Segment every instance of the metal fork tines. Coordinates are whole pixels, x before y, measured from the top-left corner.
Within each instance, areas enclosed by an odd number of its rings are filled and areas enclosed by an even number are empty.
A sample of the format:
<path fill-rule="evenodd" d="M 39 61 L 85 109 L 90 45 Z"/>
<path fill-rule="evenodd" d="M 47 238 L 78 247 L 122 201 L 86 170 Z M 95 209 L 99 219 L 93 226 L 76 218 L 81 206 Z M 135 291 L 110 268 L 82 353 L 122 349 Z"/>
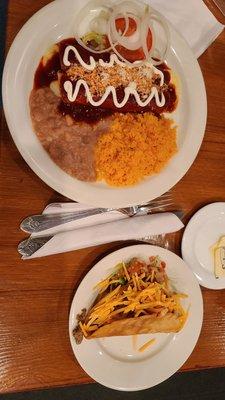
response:
<path fill-rule="evenodd" d="M 28 233 L 38 233 L 45 230 L 56 227 L 63 224 L 77 220 L 100 214 L 106 213 L 112 211 L 117 211 L 127 215 L 131 217 L 137 214 L 141 215 L 146 214 L 152 212 L 167 210 L 173 204 L 171 199 L 171 195 L 168 193 L 159 198 L 152 201 L 144 205 L 140 206 L 134 206 L 123 208 L 118 209 L 108 208 L 95 208 L 83 211 L 78 210 L 73 212 L 64 212 L 49 214 L 34 215 L 26 218 L 21 222 L 20 229 Z"/>
<path fill-rule="evenodd" d="M 172 202 L 172 195 L 171 191 L 168 191 L 166 192 L 160 196 L 144 204 L 145 205 L 152 205 L 156 203 L 156 201 L 158 205 L 163 205 L 166 200 Z M 75 202 L 70 202 L 66 203 L 54 202 L 56 203 L 51 203 L 46 206 L 45 210 L 50 209 L 48 208 L 54 209 L 52 208 L 58 209 L 63 208 L 63 207 L 65 204 L 72 207 L 74 204 L 78 204 Z M 138 204 L 137 206 L 133 206 L 135 207 L 139 207 Z M 128 208 L 130 208 L 129 206 Z M 94 210 L 94 207 L 93 208 Z"/>

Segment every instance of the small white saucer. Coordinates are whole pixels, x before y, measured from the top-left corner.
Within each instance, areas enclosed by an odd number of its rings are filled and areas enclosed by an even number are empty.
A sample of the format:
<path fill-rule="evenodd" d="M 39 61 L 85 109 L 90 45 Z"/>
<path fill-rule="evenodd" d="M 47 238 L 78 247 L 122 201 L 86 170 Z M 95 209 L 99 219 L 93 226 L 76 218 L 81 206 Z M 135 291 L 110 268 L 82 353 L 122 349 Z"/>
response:
<path fill-rule="evenodd" d="M 214 273 L 214 266 L 212 254 L 209 248 L 223 235 L 225 235 L 225 202 L 216 202 L 208 205 L 199 210 L 190 220 L 185 230 L 182 240 L 182 257 L 192 270 L 198 279 L 200 285 L 212 289 L 225 289 L 225 278 L 220 278 L 216 279 Z"/>

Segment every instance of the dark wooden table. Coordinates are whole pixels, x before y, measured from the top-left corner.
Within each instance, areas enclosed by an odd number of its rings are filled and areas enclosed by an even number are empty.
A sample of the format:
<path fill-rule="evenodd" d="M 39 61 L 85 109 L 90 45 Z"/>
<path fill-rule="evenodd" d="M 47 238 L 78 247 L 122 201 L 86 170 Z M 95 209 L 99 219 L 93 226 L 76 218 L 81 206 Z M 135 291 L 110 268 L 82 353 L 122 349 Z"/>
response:
<path fill-rule="evenodd" d="M 65 200 L 42 182 L 26 164 L 15 147 L 3 117 L 1 125 L 2 140 L 1 145 L 1 191 L 2 201 L 1 205 L 0 310 L 0 393 L 90 382 L 90 378 L 86 375 L 74 358 L 69 342 L 68 331 L 68 314 L 75 287 L 80 279 L 98 257 L 122 245 L 113 243 L 69 253 L 23 262 L 17 252 L 17 244 L 25 237 L 19 229 L 20 221 L 27 215 L 41 212 L 45 205 L 56 200 Z M 186 212 L 186 222 L 199 207 L 211 202 L 225 200 L 225 80 L 224 76 L 225 58 L 225 33 L 222 33 L 199 60 L 205 80 L 208 99 L 208 119 L 205 137 L 197 158 L 185 177 L 173 188 L 172 193 L 177 202 Z M 225 291 L 215 291 L 203 289 L 204 305 L 204 320 L 202 332 L 196 348 L 182 368 L 182 371 L 221 366 L 225 366 Z M 9 4 L 7 34 L 7 50 L 19 29 L 33 13 L 49 2 L 47 0 L 10 0 Z M 178 254 L 182 232 L 170 238 Z M 212 6 L 212 10 L 217 13 L 216 7 Z"/>

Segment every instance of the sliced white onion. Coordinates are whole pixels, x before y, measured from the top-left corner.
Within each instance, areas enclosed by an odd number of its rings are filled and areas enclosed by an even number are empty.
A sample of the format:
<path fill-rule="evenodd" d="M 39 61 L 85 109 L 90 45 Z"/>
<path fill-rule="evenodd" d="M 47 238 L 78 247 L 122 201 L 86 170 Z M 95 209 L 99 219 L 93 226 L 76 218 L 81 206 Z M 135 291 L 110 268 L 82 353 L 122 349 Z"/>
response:
<path fill-rule="evenodd" d="M 134 62 L 131 62 L 124 58 L 117 49 L 116 47 L 118 44 L 127 49 L 133 51 L 137 50 L 142 48 L 145 56 L 145 60 L 137 60 L 135 64 L 140 66 L 145 63 L 145 61 L 149 60 L 152 52 L 152 46 L 149 51 L 147 44 L 147 39 L 149 27 L 149 7 L 145 8 L 147 7 L 143 3 L 139 3 L 131 1 L 124 1 L 124 2 L 117 4 L 114 8 L 109 20 L 110 28 L 112 29 L 108 29 L 108 36 L 110 44 L 114 52 L 125 62 L 129 65 L 134 65 Z M 132 41 L 133 35 L 129 37 L 125 37 L 125 34 L 121 35 L 118 32 L 116 28 L 116 18 L 126 17 L 128 16 L 134 19 L 137 25 L 138 37 L 137 41 Z"/>
<path fill-rule="evenodd" d="M 141 16 L 144 12 L 145 8 L 145 4 L 141 2 L 133 1 L 125 1 L 127 0 L 121 2 L 115 3 L 113 5 L 113 11 L 118 14 L 125 13 L 132 14 L 135 16 L 141 17 Z"/>
<path fill-rule="evenodd" d="M 107 30 L 107 23 L 108 21 L 106 19 L 98 17 L 97 17 L 93 19 L 90 24 L 91 31 L 96 32 L 102 35 L 106 34 Z"/>
<path fill-rule="evenodd" d="M 100 50 L 90 49 L 90 47 L 86 46 L 84 42 L 82 41 L 80 37 L 79 30 L 80 22 L 88 15 L 93 11 L 97 11 L 101 12 L 102 10 L 109 14 L 109 16 L 112 11 L 112 4 L 111 0 L 107 0 L 107 4 L 105 0 L 92 0 L 88 2 L 86 6 L 84 6 L 76 16 L 75 20 L 73 21 L 75 29 L 74 36 L 77 41 L 82 47 L 90 52 L 97 54 L 103 53 L 108 51 L 111 50 L 111 46 L 103 50 Z M 96 17 L 92 18 L 95 19 Z"/>
<path fill-rule="evenodd" d="M 112 12 L 109 21 L 111 31 L 112 41 L 116 42 L 129 50 L 136 50 L 141 47 L 140 32 L 140 25 L 141 17 L 144 11 L 144 4 L 140 2 L 136 1 L 125 1 L 119 2 L 114 4 Z M 126 38 L 126 33 L 129 28 L 129 18 L 134 19 L 136 23 L 137 27 L 137 33 L 140 35 L 133 35 Z M 117 31 L 116 26 L 116 20 L 119 18 L 124 18 L 126 26 L 124 31 L 122 35 Z M 138 38 L 135 37 L 138 36 Z"/>
<path fill-rule="evenodd" d="M 125 29 L 121 36 L 127 35 L 126 34 L 129 27 L 129 19 L 126 13 L 125 15 Z M 109 22 L 110 24 L 110 21 Z"/>
<path fill-rule="evenodd" d="M 160 14 L 145 4 L 136 0 L 127 0 L 120 2 L 114 3 L 110 0 L 106 1 L 107 0 L 92 0 L 85 5 L 76 16 L 75 27 L 75 37 L 78 43 L 84 48 L 90 52 L 97 54 L 99 54 L 113 50 L 116 55 L 129 66 L 140 66 L 149 60 L 154 65 L 160 65 L 165 59 L 169 44 L 169 29 L 165 18 Z M 96 50 L 89 47 L 81 40 L 79 30 L 80 22 L 91 13 L 95 13 L 99 11 L 98 17 L 94 16 L 90 23 L 91 31 L 101 34 L 107 34 L 110 45 L 109 47 L 103 50 Z M 163 29 L 166 40 L 166 45 L 164 50 L 155 49 L 155 39 L 154 30 L 151 21 L 156 21 Z M 131 62 L 121 55 L 117 49 L 118 44 L 127 50 L 134 51 L 142 48 L 145 58 L 134 62 Z M 125 36 L 129 28 L 129 18 L 133 18 L 136 23 L 136 31 L 130 36 Z M 119 18 L 124 18 L 125 22 L 125 27 L 124 32 L 119 32 L 116 27 L 116 20 Z M 147 43 L 148 31 L 150 29 L 152 36 L 152 45 L 149 51 Z"/>
<path fill-rule="evenodd" d="M 112 38 L 113 41 L 116 42 L 122 46 L 129 50 L 136 50 L 141 47 L 140 30 L 141 26 L 141 22 L 139 18 L 127 14 L 114 16 L 113 12 L 109 20 L 110 30 L 110 34 Z M 135 21 L 137 28 L 137 33 L 138 38 L 134 41 L 134 35 L 127 37 L 125 35 L 129 27 L 129 18 L 131 18 Z M 116 27 L 116 20 L 119 18 L 123 18 L 128 20 L 128 28 L 124 30 L 123 34 L 119 33 Z"/>
<path fill-rule="evenodd" d="M 154 10 L 150 15 L 150 19 L 154 21 L 157 21 L 162 28 L 163 28 L 166 40 L 166 44 L 165 48 L 162 52 L 158 49 L 156 49 L 154 45 L 153 50 L 153 54 L 150 56 L 158 59 L 157 61 L 153 59 L 152 58 L 153 65 L 158 65 L 165 61 L 166 57 L 170 44 L 170 31 L 166 20 L 161 14 Z"/>
<path fill-rule="evenodd" d="M 125 58 L 120 54 L 116 48 L 116 47 L 118 44 L 113 42 L 110 31 L 109 26 L 108 28 L 108 37 L 111 47 L 111 48 L 113 51 L 118 57 L 118 58 L 129 66 L 131 67 L 135 65 L 135 66 L 139 66 L 143 65 L 146 61 L 147 60 L 138 60 L 134 62 L 131 62 Z"/>
<path fill-rule="evenodd" d="M 149 29 L 149 18 L 147 14 L 143 19 L 142 23 L 141 24 L 141 46 L 139 47 L 142 47 L 145 57 L 145 58 L 147 61 L 149 57 L 149 53 L 151 49 L 150 50 L 148 49 L 147 40 Z"/>

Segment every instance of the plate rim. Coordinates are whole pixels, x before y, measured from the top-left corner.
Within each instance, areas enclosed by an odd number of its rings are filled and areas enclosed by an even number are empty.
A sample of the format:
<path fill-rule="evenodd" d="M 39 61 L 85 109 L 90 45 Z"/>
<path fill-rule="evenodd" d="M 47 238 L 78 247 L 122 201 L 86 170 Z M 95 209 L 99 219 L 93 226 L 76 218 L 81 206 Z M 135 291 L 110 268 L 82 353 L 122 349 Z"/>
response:
<path fill-rule="evenodd" d="M 193 142 L 191 157 L 185 152 L 186 159 L 184 162 L 184 168 L 179 168 L 178 172 L 175 171 L 175 177 L 173 181 L 172 177 L 168 182 L 164 180 L 163 184 L 158 185 L 162 188 L 156 188 L 151 190 L 151 182 L 146 182 L 142 181 L 143 185 L 143 190 L 139 190 L 138 184 L 130 188 L 119 188 L 115 189 L 107 186 L 103 195 L 100 187 L 98 198 L 89 195 L 89 191 L 93 193 L 90 186 L 82 192 L 78 189 L 73 192 L 69 184 L 63 186 L 61 181 L 57 181 L 49 171 L 42 169 L 40 165 L 32 159 L 32 155 L 21 145 L 18 133 L 14 129 L 11 115 L 9 109 L 10 100 L 7 89 L 8 75 L 8 67 L 18 42 L 23 38 L 24 33 L 29 27 L 33 25 L 39 16 L 46 14 L 52 9 L 66 1 L 64 0 L 58 0 L 48 4 L 36 12 L 23 26 L 15 38 L 8 52 L 4 66 L 2 84 L 3 106 L 7 122 L 12 137 L 16 145 L 18 150 L 28 165 L 39 178 L 50 187 L 65 196 L 73 200 L 86 204 L 105 207 L 109 206 L 114 208 L 130 206 L 138 204 L 143 204 L 161 195 L 174 186 L 179 181 L 180 181 L 190 168 L 197 156 L 203 140 L 205 131 L 207 116 L 207 100 L 204 79 L 199 65 L 192 51 L 186 41 L 174 27 L 169 23 L 170 29 L 176 34 L 177 40 L 181 41 L 185 46 L 185 50 L 191 57 L 191 63 L 193 67 L 198 75 L 199 92 L 201 97 L 201 111 L 198 116 L 199 120 L 198 134 Z M 177 152 L 177 163 L 181 162 L 180 156 L 182 148 Z M 74 186 L 77 186 L 77 180 L 73 177 Z M 135 199 L 130 201 L 130 195 L 134 195 Z M 190 134 L 188 131 L 186 142 Z M 125 194 L 126 200 L 123 199 Z M 104 201 L 105 196 L 108 198 Z M 122 194 L 118 196 L 118 192 Z M 107 193 L 109 189 L 109 196 Z M 55 164 L 58 169 L 60 168 Z"/>
<path fill-rule="evenodd" d="M 179 370 L 181 366 L 185 363 L 192 353 L 196 345 L 200 335 L 202 327 L 203 319 L 203 306 L 204 308 L 202 293 L 198 282 L 195 276 L 183 259 L 173 252 L 169 250 L 162 247 L 153 245 L 146 243 L 140 243 L 142 244 L 129 245 L 111 252 L 103 257 L 95 263 L 83 278 L 76 289 L 71 303 L 69 315 L 68 326 L 70 342 L 71 347 L 75 358 L 83 370 L 93 379 L 104 386 L 108 387 L 115 390 L 125 391 L 129 391 L 129 392 L 142 390 L 150 388 L 155 386 L 166 380 Z M 89 273 L 93 272 L 93 269 L 98 268 L 98 266 L 108 258 L 112 257 L 116 253 L 120 253 L 125 252 L 130 250 L 135 251 L 134 249 L 140 249 L 141 247 L 150 248 L 148 249 L 154 248 L 160 251 L 161 250 L 166 253 L 170 253 L 173 257 L 179 259 L 185 266 L 187 271 L 191 273 L 192 277 L 196 283 L 198 288 L 199 302 L 200 300 L 198 312 L 200 316 L 197 327 L 196 331 L 197 333 L 195 338 L 194 343 L 187 355 L 185 355 L 185 359 L 180 362 L 179 363 L 178 367 L 172 368 L 166 377 L 161 378 L 155 383 L 148 385 L 142 386 L 144 385 L 133 387 L 134 388 L 121 387 L 113 385 L 105 384 L 101 379 L 97 380 L 95 376 L 91 375 L 86 371 L 84 366 L 80 362 L 79 357 L 78 359 L 74 347 L 74 339 L 72 335 L 72 321 L 74 318 L 74 309 L 76 300 L 76 296 L 79 289 Z M 135 362 L 136 367 L 139 362 Z M 103 272 L 104 275 L 104 269 Z"/>
<path fill-rule="evenodd" d="M 186 245 L 188 238 L 188 237 L 191 233 L 190 231 L 192 228 L 192 224 L 197 220 L 203 216 L 204 216 L 205 211 L 209 209 L 216 209 L 221 207 L 221 206 L 225 208 L 225 202 L 221 201 L 216 201 L 218 202 L 214 202 L 207 204 L 196 211 L 190 219 L 187 224 L 184 230 L 181 242 L 181 249 L 182 257 L 185 261 L 186 263 L 195 275 L 200 285 L 200 286 L 213 290 L 221 290 L 225 289 L 225 278 L 224 280 L 224 284 L 221 285 L 221 287 L 215 287 L 214 283 L 218 282 L 213 279 L 211 283 L 207 283 L 206 279 L 201 280 L 199 275 L 195 272 L 195 268 L 191 265 L 198 263 L 196 264 L 200 265 L 197 260 L 195 261 L 194 259 L 193 264 L 190 265 L 189 261 L 187 261 L 186 252 Z M 205 274 L 203 270 L 203 278 Z"/>

